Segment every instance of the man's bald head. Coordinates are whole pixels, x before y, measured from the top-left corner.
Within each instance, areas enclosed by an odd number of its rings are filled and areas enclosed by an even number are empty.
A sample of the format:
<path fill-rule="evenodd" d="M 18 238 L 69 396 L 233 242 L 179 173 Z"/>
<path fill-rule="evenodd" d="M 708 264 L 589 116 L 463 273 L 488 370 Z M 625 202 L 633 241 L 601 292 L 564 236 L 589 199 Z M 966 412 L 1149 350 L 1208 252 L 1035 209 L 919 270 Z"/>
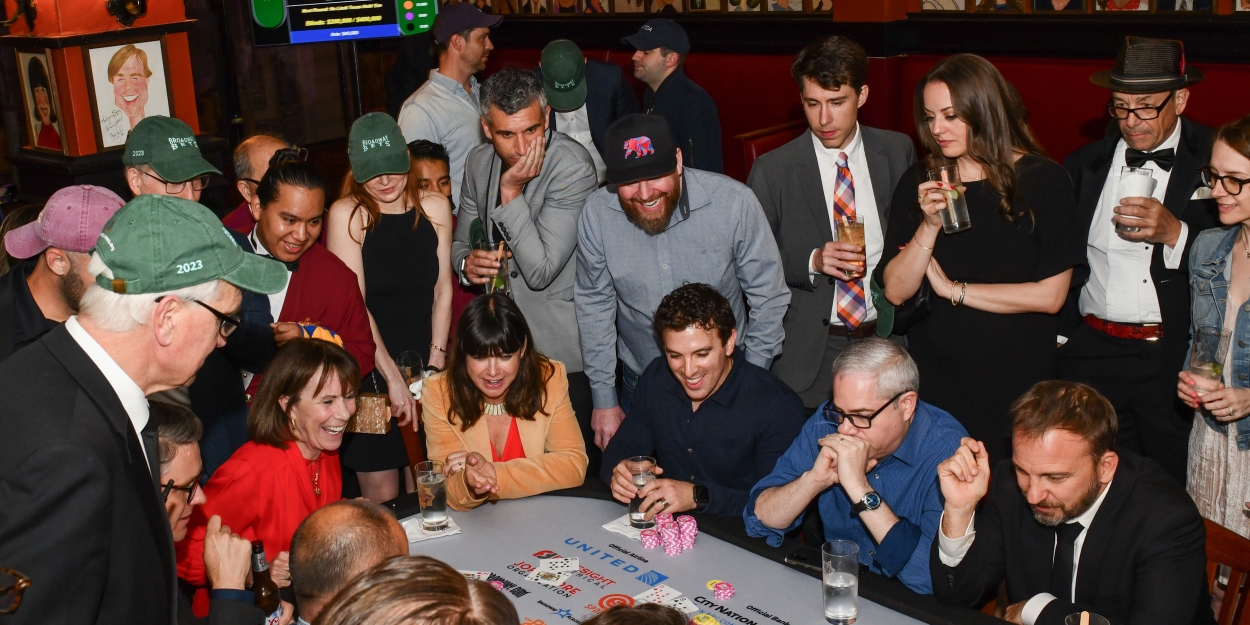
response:
<path fill-rule="evenodd" d="M 267 134 L 258 134 L 247 138 L 236 147 L 233 157 L 233 163 L 237 186 L 244 199 L 250 201 L 251 195 L 255 193 L 257 184 L 267 170 L 269 161 L 278 150 L 292 146 L 282 138 Z"/>
<path fill-rule="evenodd" d="M 407 536 L 395 517 L 382 506 L 363 500 L 341 500 L 317 510 L 301 523 L 293 538 L 290 553 L 290 567 L 293 587 L 304 619 L 311 622 L 331 598 L 355 577 L 386 559 L 408 553 Z"/>

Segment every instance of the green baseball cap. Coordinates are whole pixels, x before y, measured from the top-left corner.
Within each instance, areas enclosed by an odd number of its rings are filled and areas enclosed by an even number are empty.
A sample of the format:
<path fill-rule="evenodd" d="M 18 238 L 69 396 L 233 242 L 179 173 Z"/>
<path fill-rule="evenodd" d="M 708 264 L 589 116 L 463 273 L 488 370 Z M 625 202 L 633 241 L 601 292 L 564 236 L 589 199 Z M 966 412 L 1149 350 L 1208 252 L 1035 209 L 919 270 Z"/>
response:
<path fill-rule="evenodd" d="M 358 183 L 363 183 L 378 176 L 388 174 L 407 174 L 410 169 L 410 159 L 406 142 L 397 123 L 390 115 L 380 112 L 371 112 L 357 119 L 350 129 L 348 141 L 348 151 L 354 179 Z"/>
<path fill-rule="evenodd" d="M 243 289 L 263 294 L 277 293 L 287 284 L 288 272 L 282 263 L 244 251 L 209 209 L 195 202 L 172 196 L 145 194 L 137 197 L 122 207 L 105 225 L 94 250 L 115 277 L 111 279 L 101 275 L 96 278 L 96 285 L 116 293 L 133 294 L 160 293 L 189 287 L 220 279 Z"/>
<path fill-rule="evenodd" d="M 147 164 L 163 179 L 171 182 L 183 182 L 204 174 L 221 172 L 203 158 L 191 127 L 180 120 L 164 116 L 149 116 L 140 121 L 131 131 L 124 148 L 122 159 L 123 165 L 130 166 Z"/>
<path fill-rule="evenodd" d="M 557 111 L 572 111 L 578 109 L 585 103 L 587 96 L 585 73 L 586 62 L 582 52 L 574 42 L 566 39 L 561 39 L 550 42 L 543 50 L 541 57 L 541 69 L 544 91 L 550 106 Z"/>

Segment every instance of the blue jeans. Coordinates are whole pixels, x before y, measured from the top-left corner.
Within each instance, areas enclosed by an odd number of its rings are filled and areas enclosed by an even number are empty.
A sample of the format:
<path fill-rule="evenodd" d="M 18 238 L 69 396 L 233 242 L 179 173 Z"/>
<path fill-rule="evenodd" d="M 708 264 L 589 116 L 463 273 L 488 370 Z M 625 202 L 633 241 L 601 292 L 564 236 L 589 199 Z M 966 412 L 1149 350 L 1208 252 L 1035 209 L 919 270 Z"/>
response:
<path fill-rule="evenodd" d="M 622 365 L 621 382 L 619 388 L 618 401 L 622 409 L 628 417 L 633 396 L 640 374 L 635 373 L 626 366 Z"/>

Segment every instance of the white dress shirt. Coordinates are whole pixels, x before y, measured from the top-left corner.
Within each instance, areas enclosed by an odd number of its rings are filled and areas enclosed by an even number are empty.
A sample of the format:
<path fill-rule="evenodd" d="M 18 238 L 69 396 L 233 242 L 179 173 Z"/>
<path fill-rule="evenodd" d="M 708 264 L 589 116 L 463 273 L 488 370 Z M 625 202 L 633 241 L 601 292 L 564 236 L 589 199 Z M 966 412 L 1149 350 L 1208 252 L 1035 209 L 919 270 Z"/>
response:
<path fill-rule="evenodd" d="M 957 538 L 948 538 L 939 526 L 938 536 L 939 558 L 946 566 L 953 567 L 958 566 L 967 553 L 975 538 L 975 513 L 970 521 L 964 536 Z M 1089 509 L 1068 523 L 1081 523 L 1084 528 L 1074 541 L 1074 550 L 1072 580 L 1070 593 L 1066 600 L 1070 602 L 1075 602 L 1076 583 L 1083 543 L 1101 505 L 1110 489 L 1113 482 L 1108 482 Z M 1023 625 L 1034 625 L 1038 617 L 1047 604 L 1056 599 L 1054 595 L 1043 591 L 1027 600 L 1021 611 L 1021 621 Z"/>
<path fill-rule="evenodd" d="M 565 112 L 555 111 L 556 123 L 556 130 L 565 134 L 577 141 L 589 152 L 595 165 L 598 183 L 602 185 L 606 180 L 606 165 L 598 149 L 594 145 L 589 124 L 586 105 L 584 102 L 581 107 L 573 111 Z"/>
<path fill-rule="evenodd" d="M 1101 319 L 1124 323 L 1161 323 L 1162 319 L 1157 295 L 1150 272 L 1154 243 L 1126 241 L 1116 234 L 1113 222 L 1114 208 L 1119 204 L 1118 189 L 1121 169 L 1126 166 L 1126 143 L 1121 138 L 1116 147 L 1112 162 L 1087 239 L 1087 254 L 1091 275 L 1082 290 L 1079 302 L 1081 315 L 1092 315 Z M 1188 225 L 1182 221 L 1176 247 L 1165 246 L 1163 253 L 1165 268 L 1179 269 L 1188 235 Z M 1163 170 L 1152 162 L 1146 162 L 1156 183 L 1152 197 L 1162 203 L 1170 180 L 1170 171 Z M 1176 149 L 1180 140 L 1181 126 L 1178 122 L 1171 136 L 1155 149 Z"/>
<path fill-rule="evenodd" d="M 869 280 L 882 255 L 884 244 L 883 232 L 863 146 L 861 129 L 857 123 L 854 135 L 842 149 L 829 149 L 824 147 L 814 133 L 812 137 L 832 232 L 836 235 L 837 228 L 834 213 L 834 192 L 836 185 L 839 154 L 845 151 L 853 182 L 856 214 L 863 222 L 865 227 L 865 240 L 866 270 L 863 278 L 866 307 L 865 323 L 876 321 L 877 315 L 870 292 Z M 837 302 L 835 297 L 830 317 L 830 325 L 844 325 L 837 317 Z M 809 260 L 809 273 L 812 280 L 824 275 L 810 270 L 813 265 L 812 261 L 820 250 L 816 249 Z"/>
<path fill-rule="evenodd" d="M 288 269 L 287 280 L 281 290 L 275 293 L 268 295 L 271 309 L 271 316 L 275 323 L 277 322 L 283 307 L 288 290 L 291 274 Z M 249 236 L 249 241 L 258 255 L 277 260 L 259 241 L 256 235 L 256 228 L 255 226 Z"/>
<path fill-rule="evenodd" d="M 76 316 L 71 316 L 65 323 L 66 329 L 104 376 L 118 397 L 133 426 L 146 463 L 147 459 L 146 450 L 141 433 L 149 419 L 149 405 L 143 391 L 89 333 L 79 323 Z M 158 476 L 159 467 L 148 467 Z"/>

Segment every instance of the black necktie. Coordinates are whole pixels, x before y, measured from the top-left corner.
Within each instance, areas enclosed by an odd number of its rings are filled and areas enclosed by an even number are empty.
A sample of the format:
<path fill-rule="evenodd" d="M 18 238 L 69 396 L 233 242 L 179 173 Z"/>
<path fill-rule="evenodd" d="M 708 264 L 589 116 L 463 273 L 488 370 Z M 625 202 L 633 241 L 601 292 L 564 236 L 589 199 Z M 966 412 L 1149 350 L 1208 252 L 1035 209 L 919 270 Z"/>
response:
<path fill-rule="evenodd" d="M 1149 152 L 1128 148 L 1126 151 L 1126 162 L 1128 166 L 1135 167 L 1142 167 L 1148 162 L 1152 161 L 1159 167 L 1165 171 L 1170 171 L 1173 166 L 1175 155 L 1175 150 L 1171 148 Z"/>
<path fill-rule="evenodd" d="M 1057 538 L 1050 580 L 1050 593 L 1064 601 L 1071 601 L 1073 597 L 1072 584 L 1074 572 L 1074 556 L 1076 539 L 1085 528 L 1082 524 L 1074 522 L 1061 524 L 1055 528 Z"/>
<path fill-rule="evenodd" d="M 140 435 L 146 456 L 147 465 L 152 476 L 153 483 L 159 488 L 159 458 L 158 451 L 159 447 L 158 434 L 156 419 L 150 417 L 142 430 Z"/>

